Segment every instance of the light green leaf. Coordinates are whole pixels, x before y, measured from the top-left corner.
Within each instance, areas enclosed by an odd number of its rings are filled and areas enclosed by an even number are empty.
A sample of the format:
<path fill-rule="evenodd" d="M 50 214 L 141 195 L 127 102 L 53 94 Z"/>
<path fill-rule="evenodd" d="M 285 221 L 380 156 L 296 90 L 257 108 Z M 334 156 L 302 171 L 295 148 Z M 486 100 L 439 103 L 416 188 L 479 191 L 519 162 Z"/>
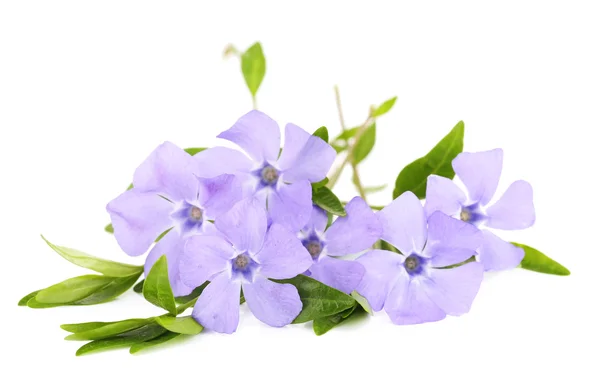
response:
<path fill-rule="evenodd" d="M 69 324 L 64 324 L 59 327 L 64 330 L 68 332 L 75 333 L 85 332 L 105 326 L 114 322 L 85 322 L 87 323 Z"/>
<path fill-rule="evenodd" d="M 192 156 L 207 149 L 208 148 L 198 147 L 194 147 L 190 148 L 186 148 L 183 150 Z"/>
<path fill-rule="evenodd" d="M 113 224 L 110 224 L 106 225 L 104 229 L 107 233 L 114 234 L 114 229 L 112 225 Z"/>
<path fill-rule="evenodd" d="M 122 294 L 131 288 L 135 283 L 141 274 L 137 274 L 129 277 L 115 277 L 107 283 L 108 284 L 85 298 L 76 301 L 71 304 L 75 305 L 90 305 L 107 302 Z"/>
<path fill-rule="evenodd" d="M 154 318 L 158 324 L 162 326 L 169 331 L 178 333 L 182 334 L 193 335 L 199 334 L 204 328 L 194 320 L 191 316 L 181 317 L 177 317 L 166 315 Z"/>
<path fill-rule="evenodd" d="M 386 189 L 387 188 L 387 184 L 383 184 L 383 185 L 367 187 L 364 187 L 363 189 L 366 194 L 370 194 L 382 191 Z"/>
<path fill-rule="evenodd" d="M 246 83 L 254 99 L 258 90 L 265 75 L 266 69 L 266 63 L 261 44 L 257 41 L 241 55 L 241 69 Z"/>
<path fill-rule="evenodd" d="M 40 303 L 53 304 L 66 304 L 78 301 L 87 297 L 98 291 L 108 285 L 115 278 L 97 275 L 85 275 L 66 280 L 42 290 L 33 298 Z"/>
<path fill-rule="evenodd" d="M 67 340 L 97 340 L 111 337 L 128 332 L 146 325 L 148 324 L 148 319 L 129 319 L 127 320 L 112 322 L 106 322 L 104 325 L 84 331 L 79 331 L 70 335 L 65 338 Z M 69 326 L 69 328 L 73 329 L 73 325 L 62 325 L 65 326 Z"/>
<path fill-rule="evenodd" d="M 313 189 L 317 189 L 321 187 L 326 186 L 326 185 L 329 181 L 329 179 L 327 177 L 322 180 L 318 182 L 311 183 Z"/>
<path fill-rule="evenodd" d="M 18 302 L 18 306 L 27 306 L 29 301 L 34 298 L 39 292 L 39 290 L 32 292 L 29 294 L 25 296 Z"/>
<path fill-rule="evenodd" d="M 343 130 L 342 133 L 335 138 L 335 141 L 340 140 L 345 140 L 345 141 L 349 140 L 355 136 L 360 126 L 356 127 L 355 127 Z"/>
<path fill-rule="evenodd" d="M 56 252 L 64 258 L 72 263 L 81 267 L 87 268 L 111 277 L 128 277 L 134 275 L 143 273 L 143 266 L 138 266 L 120 263 L 99 258 L 77 250 L 65 247 L 55 245 L 50 242 L 43 236 L 40 237 Z"/>
<path fill-rule="evenodd" d="M 173 339 L 180 337 L 181 333 L 167 332 L 155 338 L 148 341 L 137 343 L 131 346 L 129 350 L 130 354 L 134 354 L 144 349 L 150 348 L 167 342 Z"/>
<path fill-rule="evenodd" d="M 396 198 L 406 191 L 412 191 L 417 197 L 421 199 L 425 198 L 426 190 L 426 185 L 428 176 L 433 174 L 452 179 L 455 174 L 453 170 L 451 162 L 463 150 L 464 124 L 461 120 L 428 154 L 423 157 L 416 160 L 405 167 L 399 174 L 396 180 L 393 198 Z"/>
<path fill-rule="evenodd" d="M 373 312 L 371 307 L 369 303 L 366 298 L 361 295 L 356 291 L 352 291 L 351 295 L 358 303 L 368 314 L 373 315 Z"/>
<path fill-rule="evenodd" d="M 153 304 L 166 310 L 173 315 L 177 315 L 177 308 L 169 281 L 167 258 L 163 254 L 153 266 L 144 282 L 143 291 L 144 298 Z"/>
<path fill-rule="evenodd" d="M 313 133 L 313 136 L 316 136 L 320 138 L 326 142 L 327 144 L 329 141 L 329 137 L 327 128 L 324 126 L 323 126 L 319 128 Z"/>
<path fill-rule="evenodd" d="M 365 159 L 369 154 L 372 150 L 374 146 L 376 138 L 376 124 L 372 123 L 364 132 L 357 141 L 354 147 L 353 152 L 353 164 L 357 165 Z"/>
<path fill-rule="evenodd" d="M 547 256 L 541 252 L 533 248 L 526 245 L 512 242 L 512 244 L 523 249 L 525 251 L 525 255 L 519 267 L 529 270 L 547 274 L 551 274 L 563 276 L 567 276 L 570 275 L 570 271 L 565 267 Z"/>
<path fill-rule="evenodd" d="M 346 212 L 343 206 L 340 201 L 331 190 L 324 186 L 316 189 L 313 187 L 312 197 L 313 203 L 330 213 L 340 216 L 345 216 Z"/>
<path fill-rule="evenodd" d="M 382 115 L 388 112 L 394 105 L 398 97 L 394 97 L 387 100 L 378 107 L 374 109 L 371 115 L 373 117 L 377 117 Z"/>
<path fill-rule="evenodd" d="M 158 337 L 167 332 L 168 331 L 158 324 L 148 324 L 150 325 L 143 326 L 139 328 L 111 338 L 95 340 L 84 345 L 77 350 L 76 355 L 79 356 L 92 352 L 130 346 L 142 342 L 148 341 Z"/>

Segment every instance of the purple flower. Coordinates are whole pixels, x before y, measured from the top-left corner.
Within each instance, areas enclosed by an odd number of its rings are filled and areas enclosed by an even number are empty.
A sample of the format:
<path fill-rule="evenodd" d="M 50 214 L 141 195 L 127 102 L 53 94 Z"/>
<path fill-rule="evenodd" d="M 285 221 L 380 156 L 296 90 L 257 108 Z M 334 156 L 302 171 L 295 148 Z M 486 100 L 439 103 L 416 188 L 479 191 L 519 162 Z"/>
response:
<path fill-rule="evenodd" d="M 312 263 L 311 257 L 293 233 L 279 224 L 273 224 L 267 229 L 267 214 L 263 206 L 255 199 L 251 198 L 239 202 L 228 212 L 218 217 L 215 223 L 216 227 L 222 234 L 215 236 L 191 236 L 185 243 L 184 254 L 179 264 L 180 275 L 183 282 L 190 288 L 195 288 L 206 281 L 210 282 L 198 299 L 193 311 L 192 316 L 202 325 L 217 332 L 232 333 L 236 330 L 239 319 L 239 301 L 241 288 L 249 308 L 258 319 L 272 326 L 279 327 L 289 324 L 301 311 L 302 303 L 295 287 L 289 284 L 279 284 L 268 279 L 284 279 L 291 278 L 307 270 Z"/>
<path fill-rule="evenodd" d="M 414 324 L 441 320 L 447 315 L 458 315 L 468 312 L 482 280 L 484 267 L 478 262 L 472 262 L 453 268 L 445 268 L 462 262 L 474 255 L 481 242 L 481 233 L 476 227 L 438 212 L 427 219 L 423 208 L 417 197 L 411 192 L 405 192 L 382 210 L 376 214 L 383 227 L 382 239 L 397 248 L 401 253 L 382 250 L 373 250 L 361 256 L 357 261 L 364 265 L 366 272 L 357 290 L 362 295 L 368 300 L 374 311 L 384 309 L 395 324 Z"/>
<path fill-rule="evenodd" d="M 452 165 L 455 172 L 467 189 L 468 196 L 453 182 L 448 178 L 432 175 L 428 178 L 425 209 L 428 216 L 436 211 L 440 211 L 448 215 L 453 216 L 481 228 L 485 227 L 494 229 L 509 230 L 523 229 L 533 225 L 535 221 L 535 212 L 533 204 L 533 194 L 531 185 L 527 181 L 520 180 L 513 182 L 502 196 L 493 204 L 489 204 L 497 188 L 502 168 L 503 154 L 502 148 L 488 151 L 473 153 L 462 152 L 453 160 Z M 498 270 L 514 268 L 520 263 L 524 256 L 524 250 L 506 242 L 488 230 L 483 230 L 483 242 L 478 252 L 478 258 L 483 264 L 486 270 Z"/>
<path fill-rule="evenodd" d="M 355 290 L 363 277 L 365 270 L 361 264 L 355 261 L 337 259 L 330 256 L 343 256 L 358 253 L 370 247 L 381 237 L 382 231 L 381 225 L 371 209 L 361 197 L 355 197 L 346 206 L 347 217 L 339 217 L 326 231 L 325 229 L 328 221 L 326 212 L 315 206 L 313 207 L 311 219 L 298 235 L 303 244 L 313 259 L 313 264 L 306 274 L 327 285 L 348 294 Z"/>
<path fill-rule="evenodd" d="M 210 221 L 228 209 L 241 198 L 241 185 L 233 175 L 223 175 L 210 179 L 198 178 L 198 165 L 191 155 L 171 143 L 165 142 L 154 150 L 148 157 L 135 171 L 133 182 L 134 188 L 123 193 L 109 203 L 107 207 L 113 225 L 115 238 L 124 252 L 131 256 L 141 255 L 146 251 L 160 234 L 168 230 L 167 234 L 158 242 L 148 254 L 145 265 L 146 276 L 160 256 L 167 255 L 171 285 L 176 296 L 188 295 L 192 290 L 179 281 L 177 262 L 182 253 L 183 239 L 194 234 L 214 234 L 218 232 Z"/>
<path fill-rule="evenodd" d="M 309 220 L 312 204 L 311 182 L 317 182 L 324 179 L 336 156 L 334 149 L 321 139 L 308 133 L 294 124 L 287 124 L 285 128 L 285 144 L 280 156 L 280 130 L 276 122 L 264 113 L 254 110 L 242 117 L 228 130 L 217 136 L 239 145 L 245 153 L 225 147 L 214 147 L 196 155 L 196 159 L 202 164 L 202 176 L 211 177 L 226 173 L 233 174 L 243 178 L 245 196 L 254 196 L 267 207 L 270 221 L 282 224 L 294 231 L 299 230 Z"/>

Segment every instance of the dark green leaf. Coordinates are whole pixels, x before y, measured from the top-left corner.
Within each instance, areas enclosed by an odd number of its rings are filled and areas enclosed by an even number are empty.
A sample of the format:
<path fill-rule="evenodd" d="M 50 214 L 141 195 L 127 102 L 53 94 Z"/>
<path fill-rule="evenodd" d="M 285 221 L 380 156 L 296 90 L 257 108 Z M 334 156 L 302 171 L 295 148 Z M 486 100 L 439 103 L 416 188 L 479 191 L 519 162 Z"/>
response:
<path fill-rule="evenodd" d="M 143 273 L 143 266 L 137 266 L 115 262 L 99 258 L 77 250 L 65 247 L 55 245 L 50 242 L 41 236 L 48 245 L 56 252 L 64 258 L 74 264 L 112 277 L 128 277 L 134 275 Z"/>
<path fill-rule="evenodd" d="M 316 136 L 320 138 L 326 142 L 327 144 L 329 141 L 329 137 L 327 128 L 324 126 L 323 126 L 319 128 L 313 133 L 313 136 Z"/>
<path fill-rule="evenodd" d="M 369 154 L 372 150 L 374 146 L 376 138 L 376 124 L 372 123 L 364 132 L 357 141 L 354 147 L 353 152 L 353 164 L 357 165 L 365 159 Z"/>
<path fill-rule="evenodd" d="M 313 189 L 317 189 L 326 185 L 329 181 L 329 180 L 327 177 L 322 180 L 318 182 L 315 182 L 311 184 L 313 188 Z"/>
<path fill-rule="evenodd" d="M 40 290 L 36 291 L 35 291 L 25 296 L 18 302 L 18 306 L 27 306 L 28 302 L 36 296 L 39 291 Z"/>
<path fill-rule="evenodd" d="M 184 149 L 184 151 L 193 156 L 198 153 L 203 151 L 207 149 L 205 148 L 197 147 L 195 148 L 188 148 Z"/>
<path fill-rule="evenodd" d="M 85 331 L 79 331 L 66 337 L 65 340 L 96 340 L 109 338 L 117 335 L 126 333 L 146 325 L 148 324 L 148 319 L 129 319 L 127 320 L 112 322 L 108 322 L 101 326 Z M 72 328 L 73 325 L 68 325 Z"/>
<path fill-rule="evenodd" d="M 182 334 L 195 335 L 200 333 L 204 328 L 194 320 L 191 316 L 181 317 L 177 317 L 166 315 L 154 318 L 158 324 L 162 326 L 166 329 L 170 331 Z"/>
<path fill-rule="evenodd" d="M 133 288 L 134 292 L 138 293 L 142 293 L 143 292 L 143 288 L 144 280 L 140 280 Z"/>
<path fill-rule="evenodd" d="M 324 186 L 316 189 L 314 187 L 313 190 L 312 197 L 313 203 L 325 210 L 335 215 L 341 216 L 345 216 L 346 212 L 343 206 L 340 201 L 331 190 Z"/>
<path fill-rule="evenodd" d="M 336 314 L 326 317 L 315 319 L 313 322 L 313 330 L 317 336 L 323 335 L 330 330 L 341 323 L 353 313 L 358 305 L 355 304 L 354 306 L 346 310 Z"/>
<path fill-rule="evenodd" d="M 153 304 L 166 310 L 173 315 L 177 315 L 177 308 L 169 281 L 167 259 L 163 254 L 153 266 L 145 280 L 143 288 L 143 294 L 146 300 L 147 300 Z"/>
<path fill-rule="evenodd" d="M 72 303 L 74 305 L 92 305 L 109 301 L 124 293 L 132 287 L 138 279 L 141 274 L 137 274 L 130 277 L 122 277 L 114 278 L 105 286 L 87 297 Z"/>
<path fill-rule="evenodd" d="M 521 248 L 525 251 L 525 255 L 520 265 L 522 268 L 542 273 L 564 276 L 570 275 L 570 271 L 565 267 L 547 256 L 541 252 L 533 248 L 523 244 L 513 243 L 516 246 Z"/>
<path fill-rule="evenodd" d="M 108 233 L 114 234 L 114 229 L 112 225 L 113 224 L 109 224 L 105 226 L 104 230 Z"/>
<path fill-rule="evenodd" d="M 192 291 L 192 293 L 186 296 L 176 297 L 175 298 L 176 303 L 180 304 L 184 304 L 197 299 L 198 297 L 206 287 L 209 283 L 208 281 L 197 287 Z"/>
<path fill-rule="evenodd" d="M 130 351 L 129 349 L 130 354 L 136 353 L 144 349 L 156 346 L 167 342 L 173 339 L 180 337 L 181 333 L 167 332 L 155 338 L 148 341 L 137 343 L 131 346 Z"/>
<path fill-rule="evenodd" d="M 394 105 L 398 97 L 394 97 L 388 100 L 387 100 L 378 107 L 374 109 L 371 115 L 373 117 L 377 117 L 382 115 L 388 112 Z"/>
<path fill-rule="evenodd" d="M 356 291 L 352 291 L 351 295 L 358 303 L 364 310 L 366 312 L 371 315 L 373 314 L 372 308 L 366 298 L 361 295 Z"/>
<path fill-rule="evenodd" d="M 417 197 L 421 199 L 425 198 L 426 190 L 426 185 L 428 176 L 433 174 L 452 179 L 455 174 L 453 170 L 451 162 L 463 149 L 464 127 L 464 123 L 460 121 L 428 154 L 423 157 L 416 160 L 405 167 L 399 174 L 396 180 L 393 196 L 394 199 L 407 191 L 412 191 Z"/>
<path fill-rule="evenodd" d="M 266 69 L 266 62 L 260 42 L 256 42 L 241 55 L 241 69 L 246 83 L 253 97 L 255 97 L 258 90 L 265 75 Z"/>
<path fill-rule="evenodd" d="M 168 331 L 158 324 L 150 324 L 112 338 L 97 340 L 88 343 L 79 348 L 76 353 L 77 356 L 97 351 L 130 346 L 134 344 L 151 340 L 167 332 Z"/>
<path fill-rule="evenodd" d="M 87 323 L 69 324 L 64 324 L 59 327 L 64 330 L 73 333 L 77 333 L 84 332 L 99 328 L 115 322 L 85 322 Z"/>

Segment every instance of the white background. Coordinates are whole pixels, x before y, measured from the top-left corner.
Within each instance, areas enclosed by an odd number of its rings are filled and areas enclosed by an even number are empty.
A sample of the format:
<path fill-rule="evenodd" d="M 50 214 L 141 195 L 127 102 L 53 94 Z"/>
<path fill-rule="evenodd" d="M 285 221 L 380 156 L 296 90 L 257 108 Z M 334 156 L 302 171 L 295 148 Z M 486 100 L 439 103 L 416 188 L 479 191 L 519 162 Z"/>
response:
<path fill-rule="evenodd" d="M 600 128 L 600 14 L 593 1 L 411 2 L 223 2 L 118 1 L 3 1 L 0 6 L 0 136 L 2 258 L 1 297 L 2 359 L 1 386 L 59 383 L 63 387 L 94 387 L 188 383 L 198 387 L 241 386 L 458 386 L 462 387 L 551 386 L 600 387 L 597 369 L 599 340 L 598 239 L 598 132 Z M 324 124 L 335 134 L 339 129 L 332 85 L 340 85 L 347 125 L 361 124 L 370 106 L 397 94 L 396 108 L 378 122 L 378 143 L 361 170 L 366 184 L 392 183 L 403 166 L 424 154 L 461 119 L 466 122 L 465 149 L 471 151 L 502 147 L 506 153 L 500 193 L 515 179 L 526 179 L 534 185 L 537 225 L 505 237 L 537 247 L 570 268 L 573 276 L 561 278 L 519 270 L 487 276 L 470 314 L 420 326 L 396 327 L 382 313 L 360 324 L 338 328 L 319 338 L 305 325 L 274 330 L 257 321 L 244 307 L 238 332 L 231 336 L 208 333 L 133 357 L 124 349 L 78 358 L 73 355 L 82 342 L 65 342 L 59 324 L 152 316 L 161 312 L 132 292 L 106 305 L 40 310 L 17 307 L 18 299 L 31 291 L 86 272 L 55 255 L 38 236 L 43 232 L 51 241 L 114 260 L 141 264 L 144 258 L 127 258 L 103 228 L 108 221 L 104 206 L 129 184 L 134 169 L 156 145 L 168 139 L 183 147 L 215 145 L 214 137 L 252 107 L 236 59 L 222 60 L 222 49 L 230 42 L 243 49 L 260 39 L 267 57 L 267 74 L 258 96 L 259 107 L 283 124 L 293 122 L 311 131 Z M 355 196 L 348 173 L 335 191 L 345 200 Z M 392 187 L 372 197 L 372 204 L 384 204 L 390 200 Z"/>

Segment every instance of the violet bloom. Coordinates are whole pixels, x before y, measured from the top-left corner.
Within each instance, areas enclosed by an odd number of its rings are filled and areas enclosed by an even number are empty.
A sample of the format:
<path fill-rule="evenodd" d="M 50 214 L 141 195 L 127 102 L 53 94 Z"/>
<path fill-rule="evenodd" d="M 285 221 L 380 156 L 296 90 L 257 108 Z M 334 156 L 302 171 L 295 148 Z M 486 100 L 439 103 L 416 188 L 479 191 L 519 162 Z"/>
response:
<path fill-rule="evenodd" d="M 477 293 L 483 276 L 483 266 L 476 261 L 452 268 L 443 268 L 463 262 L 474 255 L 481 242 L 481 232 L 475 227 L 467 223 L 452 218 L 440 212 L 436 212 L 427 219 L 423 208 L 417 197 L 411 192 L 405 192 L 377 214 L 383 228 L 382 239 L 397 248 L 400 253 L 383 250 L 373 250 L 361 256 L 357 261 L 364 265 L 366 272 L 357 290 L 362 295 L 368 300 L 374 311 L 384 309 L 395 324 L 414 324 L 441 320 L 447 315 L 459 315 L 468 312 L 473 300 Z"/>
<path fill-rule="evenodd" d="M 348 294 L 355 290 L 364 275 L 365 269 L 361 264 L 355 261 L 336 259 L 335 256 L 344 256 L 359 253 L 369 248 L 381 237 L 382 231 L 381 225 L 371 209 L 361 197 L 355 197 L 346 206 L 347 217 L 340 217 L 325 231 L 328 220 L 326 212 L 315 206 L 313 207 L 312 216 L 309 222 L 298 235 L 303 244 L 313 259 L 313 264 L 306 274 L 327 285 Z"/>
<path fill-rule="evenodd" d="M 109 203 L 106 208 L 110 215 L 116 240 L 125 253 L 131 256 L 144 254 L 161 233 L 169 231 L 149 252 L 145 264 L 146 276 L 154 264 L 162 254 L 167 256 L 171 286 L 175 295 L 180 296 L 189 294 L 192 290 L 179 281 L 177 261 L 182 252 L 184 238 L 197 234 L 217 234 L 216 227 L 209 221 L 227 210 L 241 198 L 241 186 L 233 175 L 224 175 L 209 179 L 198 178 L 200 168 L 192 156 L 171 143 L 166 142 L 156 148 L 136 170 L 133 179 L 134 188 L 123 193 Z"/>
<path fill-rule="evenodd" d="M 428 177 L 425 209 L 428 215 L 438 210 L 481 228 L 488 228 L 506 230 L 515 230 L 527 228 L 535 223 L 535 214 L 532 187 L 528 182 L 521 180 L 513 182 L 502 196 L 494 203 L 489 205 L 497 188 L 502 168 L 503 154 L 502 148 L 488 151 L 474 153 L 462 152 L 452 162 L 453 169 L 467 189 L 467 195 L 450 179 L 434 175 Z M 503 240 L 490 231 L 483 229 L 483 242 L 478 252 L 478 258 L 483 264 L 486 270 L 502 270 L 516 267 L 524 257 L 524 250 Z"/>
<path fill-rule="evenodd" d="M 324 179 L 336 156 L 334 149 L 319 137 L 313 136 L 294 124 L 287 124 L 285 128 L 285 144 L 280 156 L 280 132 L 278 124 L 267 115 L 259 111 L 253 110 L 243 116 L 228 130 L 217 136 L 239 145 L 245 153 L 225 147 L 214 147 L 196 155 L 197 159 L 208 168 L 203 169 L 203 176 L 209 177 L 227 173 L 234 174 L 243 179 L 245 196 L 255 196 L 268 210 L 270 221 L 282 224 L 295 232 L 307 223 L 311 213 L 312 201 L 311 182 L 317 182 Z"/>
<path fill-rule="evenodd" d="M 216 227 L 223 234 L 216 236 L 193 236 L 186 241 L 183 256 L 179 264 L 180 275 L 183 282 L 190 288 L 195 288 L 207 281 L 211 281 L 199 297 L 194 308 L 192 315 L 202 326 L 218 332 L 232 333 L 236 330 L 239 319 L 239 305 L 241 288 L 249 308 L 258 319 L 272 326 L 279 327 L 284 326 L 292 322 L 302 309 L 302 304 L 297 290 L 293 285 L 276 283 L 268 279 L 284 279 L 291 278 L 307 270 L 312 263 L 310 256 L 295 235 L 286 228 L 278 224 L 267 227 L 267 214 L 263 206 L 253 197 L 239 202 L 228 212 L 218 217 L 215 223 Z"/>

